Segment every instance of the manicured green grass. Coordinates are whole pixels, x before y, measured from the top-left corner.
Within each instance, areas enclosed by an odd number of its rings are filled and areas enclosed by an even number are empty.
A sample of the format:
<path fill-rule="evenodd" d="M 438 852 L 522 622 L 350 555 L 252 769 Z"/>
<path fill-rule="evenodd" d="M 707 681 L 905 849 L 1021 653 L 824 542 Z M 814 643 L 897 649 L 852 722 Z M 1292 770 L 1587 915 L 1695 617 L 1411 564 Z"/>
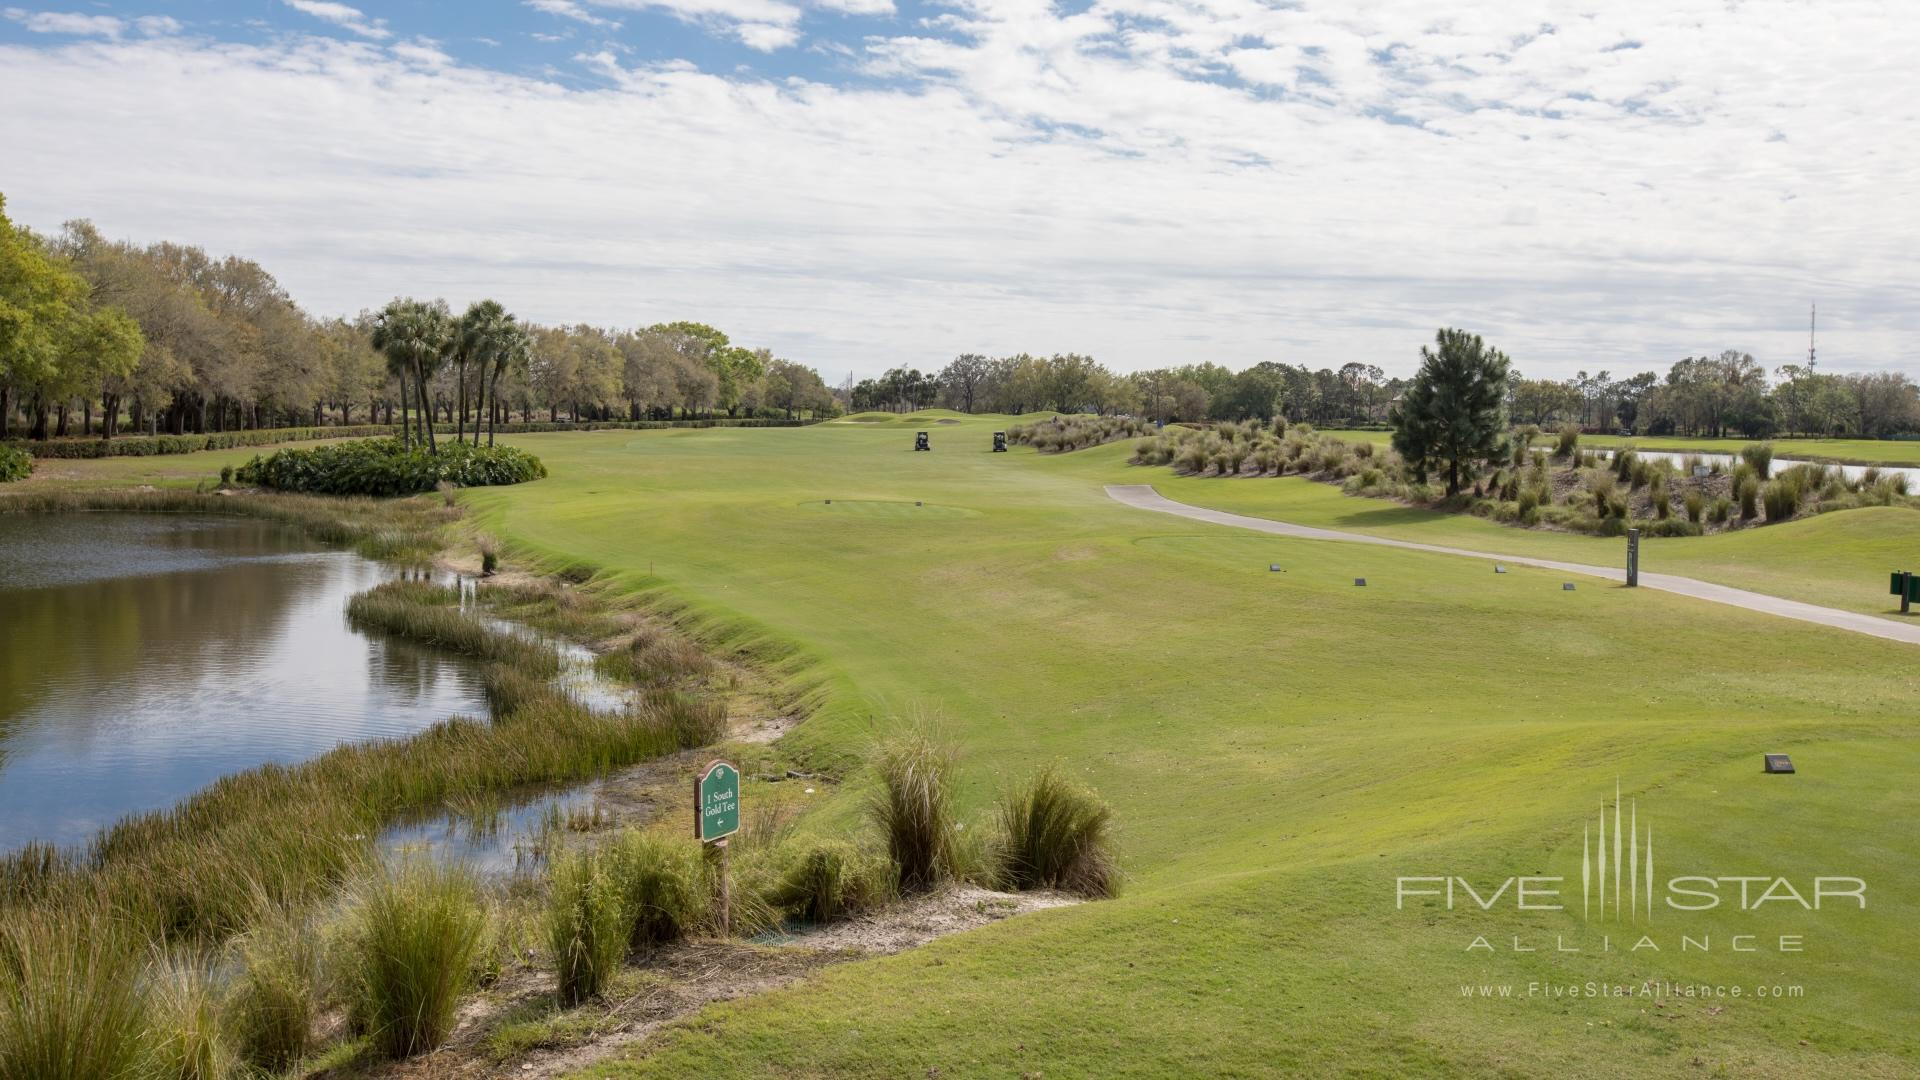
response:
<path fill-rule="evenodd" d="M 841 966 L 787 990 L 713 1007 L 591 1075 L 1021 1076 L 1641 1074 L 1906 1075 L 1920 1055 L 1911 1027 L 1920 870 L 1903 826 L 1920 808 L 1912 702 L 1920 699 L 1920 654 L 1910 647 L 1657 593 L 1586 584 L 1564 593 L 1556 575 L 1437 555 L 1268 537 L 1142 513 L 1111 502 L 1100 484 L 1150 481 L 1175 498 L 1319 508 L 1321 521 L 1451 543 L 1477 528 L 1569 558 L 1588 538 L 1527 533 L 1360 500 L 1299 480 L 1193 481 L 1124 466 L 1125 445 L 1064 455 L 990 454 L 995 417 L 936 428 L 934 453 L 913 453 L 910 423 L 836 424 L 801 430 L 572 434 L 515 438 L 549 464 L 549 480 L 462 496 L 520 556 L 599 569 L 606 587 L 650 594 L 708 639 L 778 660 L 821 706 L 787 746 L 819 767 L 854 770 L 810 828 L 858 823 L 875 782 L 856 763 L 905 716 L 936 725 L 962 745 L 955 809 L 970 828 L 990 820 L 995 794 L 1053 760 L 1111 804 L 1124 881 L 1119 898 L 1012 920 L 891 958 Z M 1665 873 L 1863 875 L 1873 901 L 1866 911 L 1663 914 L 1653 925 L 1663 951 L 1599 951 L 1602 931 L 1573 912 L 1447 911 L 1416 899 L 1395 909 L 1396 876 L 1460 874 L 1485 887 L 1513 873 L 1579 875 L 1583 830 L 1617 783 L 1655 830 Z M 1875 547 L 1912 550 L 1916 519 L 1856 510 L 1789 526 L 1735 536 L 1702 560 L 1789 591 L 1850 576 L 1827 566 Z M 1672 1002 L 1527 997 L 1527 984 L 1654 979 L 1805 986 L 1804 999 Z M 1805 954 L 1731 952 L 1730 934 L 1804 933 Z M 1763 751 L 1793 752 L 1800 775 L 1760 776 Z M 1461 984 L 1517 984 L 1513 999 L 1465 1000 Z M 1705 576 L 1656 548 L 1648 567 Z M 1712 952 L 1680 952 L 1679 932 L 1714 940 Z M 1857 537 L 1854 523 L 1885 521 L 1884 538 Z M 1554 952 L 1556 934 L 1587 952 Z"/>
<path fill-rule="evenodd" d="M 1675 574 L 1816 604 L 1881 615 L 1897 612 L 1897 599 L 1887 594 L 1889 572 L 1912 564 L 1920 572 L 1920 512 L 1902 507 L 1869 507 L 1702 537 L 1647 538 L 1642 544 L 1642 571 Z M 1124 444 L 1068 454 L 1061 466 L 1094 482 L 1148 483 L 1167 498 L 1208 508 L 1312 526 L 1496 553 L 1623 567 L 1625 539 L 1511 527 L 1476 517 L 1411 507 L 1389 500 L 1347 495 L 1335 486 L 1297 477 L 1228 479 L 1180 476 L 1168 468 L 1125 466 L 1131 449 Z"/>

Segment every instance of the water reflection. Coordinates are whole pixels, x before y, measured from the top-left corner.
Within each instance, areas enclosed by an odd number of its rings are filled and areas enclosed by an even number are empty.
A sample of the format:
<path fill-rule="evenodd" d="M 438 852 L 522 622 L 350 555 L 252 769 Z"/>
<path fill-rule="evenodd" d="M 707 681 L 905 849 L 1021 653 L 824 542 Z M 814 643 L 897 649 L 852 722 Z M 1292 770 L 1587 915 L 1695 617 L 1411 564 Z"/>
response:
<path fill-rule="evenodd" d="M 0 515 L 0 851 L 34 839 L 75 846 L 125 814 L 164 807 L 229 773 L 265 763 L 307 760 L 344 741 L 409 734 L 454 714 L 486 715 L 478 680 L 469 664 L 397 640 L 368 638 L 347 627 L 346 599 L 388 577 L 392 571 L 347 552 L 324 549 L 283 528 L 257 521 L 125 515 Z"/>

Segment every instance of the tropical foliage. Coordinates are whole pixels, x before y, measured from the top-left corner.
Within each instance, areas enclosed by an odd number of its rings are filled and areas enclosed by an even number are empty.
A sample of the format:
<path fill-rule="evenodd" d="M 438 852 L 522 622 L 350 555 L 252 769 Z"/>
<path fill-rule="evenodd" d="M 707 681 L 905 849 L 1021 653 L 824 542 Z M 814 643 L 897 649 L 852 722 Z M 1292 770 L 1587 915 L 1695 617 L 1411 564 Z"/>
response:
<path fill-rule="evenodd" d="M 264 458 L 256 457 L 234 473 L 240 483 L 291 492 L 333 495 L 397 496 L 432 490 L 443 482 L 460 487 L 511 485 L 545 477 L 546 471 L 538 458 L 514 447 L 456 443 L 437 453 L 392 439 L 343 442 L 306 449 L 284 449 Z"/>
<path fill-rule="evenodd" d="M 23 450 L 7 446 L 0 446 L 0 484 L 24 479 L 31 473 L 33 466 L 33 458 Z"/>

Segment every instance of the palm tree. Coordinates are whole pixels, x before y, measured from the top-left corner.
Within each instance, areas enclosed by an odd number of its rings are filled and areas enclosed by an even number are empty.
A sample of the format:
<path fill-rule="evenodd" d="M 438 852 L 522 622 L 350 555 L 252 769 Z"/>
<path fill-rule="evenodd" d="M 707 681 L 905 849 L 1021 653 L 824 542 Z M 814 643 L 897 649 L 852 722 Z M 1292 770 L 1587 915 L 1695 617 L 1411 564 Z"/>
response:
<path fill-rule="evenodd" d="M 488 374 L 499 352 L 508 345 L 519 324 L 497 301 L 489 299 L 474 303 L 459 320 L 455 353 L 460 391 L 460 411 L 462 422 L 456 438 L 463 436 L 467 389 L 466 368 L 470 360 L 477 364 L 480 378 L 473 445 L 479 445 L 479 417 L 484 413 L 488 387 Z"/>
<path fill-rule="evenodd" d="M 423 414 L 419 422 L 423 441 L 430 453 L 438 453 L 429 404 L 427 381 L 443 361 L 454 336 L 454 323 L 444 301 L 423 302 L 408 298 L 391 301 L 376 318 L 372 339 L 373 346 L 387 356 L 389 370 L 401 377 L 404 415 L 406 404 L 406 381 L 411 376 Z"/>
<path fill-rule="evenodd" d="M 491 370 L 488 374 L 487 381 L 490 396 L 495 402 L 497 412 L 498 382 L 503 374 L 511 370 L 526 370 L 530 363 L 533 351 L 533 338 L 527 327 L 511 322 L 499 340 L 499 346 L 492 354 Z M 488 446 L 494 445 L 494 417 L 489 413 Z"/>

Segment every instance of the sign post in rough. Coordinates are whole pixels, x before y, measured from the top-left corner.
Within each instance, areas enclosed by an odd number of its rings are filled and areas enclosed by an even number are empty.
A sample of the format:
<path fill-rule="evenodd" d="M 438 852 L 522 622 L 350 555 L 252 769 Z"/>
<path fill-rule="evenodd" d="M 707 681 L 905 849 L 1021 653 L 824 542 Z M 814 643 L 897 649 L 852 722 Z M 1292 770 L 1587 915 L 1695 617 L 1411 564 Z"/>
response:
<path fill-rule="evenodd" d="M 1890 592 L 1900 598 L 1900 614 L 1909 615 L 1912 601 L 1920 598 L 1920 578 L 1910 572 L 1901 572 L 1897 571 L 1892 573 Z"/>
<path fill-rule="evenodd" d="M 1637 587 L 1638 581 L 1638 564 L 1640 540 L 1640 531 L 1637 527 L 1628 531 L 1626 582 L 1627 587 Z"/>
<path fill-rule="evenodd" d="M 738 831 L 740 818 L 739 773 L 735 766 L 723 760 L 716 760 L 709 763 L 694 779 L 694 826 L 696 838 L 708 845 L 718 861 L 718 922 L 723 937 L 730 932 L 730 874 L 728 837 Z"/>

